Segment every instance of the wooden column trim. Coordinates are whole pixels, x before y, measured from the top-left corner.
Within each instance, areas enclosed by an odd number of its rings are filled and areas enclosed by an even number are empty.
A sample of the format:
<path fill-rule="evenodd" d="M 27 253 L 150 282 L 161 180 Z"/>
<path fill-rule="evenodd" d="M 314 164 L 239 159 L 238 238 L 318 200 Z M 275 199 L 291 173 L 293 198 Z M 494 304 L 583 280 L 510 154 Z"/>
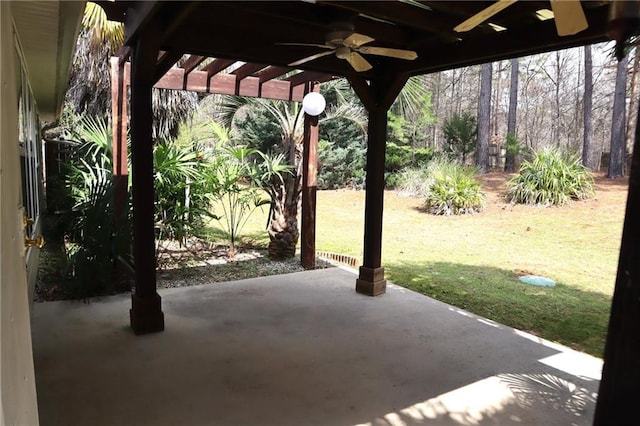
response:
<path fill-rule="evenodd" d="M 135 291 L 132 295 L 132 307 L 130 312 L 131 327 L 136 334 L 144 334 L 164 330 L 164 316 L 161 309 L 161 300 L 156 290 L 156 277 L 155 270 L 156 264 L 154 218 L 154 189 L 152 123 L 153 119 L 152 108 L 152 91 L 156 68 L 156 61 L 159 50 L 157 27 L 147 27 L 144 32 L 140 32 L 133 47 L 131 70 L 131 98 L 132 176 L 133 206 L 134 221 L 133 232 L 134 241 L 133 248 L 135 273 Z"/>
<path fill-rule="evenodd" d="M 302 210 L 301 264 L 306 269 L 315 269 L 316 250 L 315 246 L 316 240 L 316 217 L 317 195 L 317 171 L 318 163 L 317 150 L 319 129 L 318 128 L 318 117 L 313 117 L 305 114 L 304 119 L 303 156 Z M 313 92 L 319 92 L 319 84 L 311 83 L 307 83 L 305 90 L 306 93 Z"/>
<path fill-rule="evenodd" d="M 110 60 L 111 70 L 112 126 L 112 152 L 114 216 L 114 224 L 115 240 L 118 248 L 117 252 L 119 256 L 130 252 L 129 242 L 128 209 L 128 165 L 127 128 L 128 124 L 127 109 L 127 85 L 125 79 L 124 63 L 117 57 L 112 57 Z M 117 259 L 114 263 L 117 287 L 123 290 L 130 290 L 130 281 Z"/>
<path fill-rule="evenodd" d="M 605 348 L 603 372 L 594 417 L 594 426 L 636 424 L 638 420 L 636 405 L 640 380 L 640 333 L 637 329 L 640 325 L 640 265 L 637 260 L 640 252 L 640 215 L 640 125 L 636 128 L 629 182 L 629 187 L 618 267 Z M 637 117 L 640 118 L 640 106 Z"/>
<path fill-rule="evenodd" d="M 385 77 L 381 72 L 381 77 L 372 81 L 368 84 L 363 80 L 353 80 L 352 86 L 369 112 L 365 206 L 364 255 L 363 264 L 360 268 L 358 278 L 356 282 L 356 292 L 372 296 L 383 294 L 386 290 L 386 281 L 384 277 L 384 269 L 381 262 L 384 194 L 384 174 L 387 122 L 387 111 L 406 82 L 408 75 L 397 75 L 390 79 Z"/>

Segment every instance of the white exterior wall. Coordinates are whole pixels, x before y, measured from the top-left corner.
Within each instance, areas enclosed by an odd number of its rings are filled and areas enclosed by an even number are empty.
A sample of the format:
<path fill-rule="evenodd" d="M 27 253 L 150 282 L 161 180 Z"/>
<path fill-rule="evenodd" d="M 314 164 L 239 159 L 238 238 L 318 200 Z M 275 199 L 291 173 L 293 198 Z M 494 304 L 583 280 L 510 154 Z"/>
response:
<path fill-rule="evenodd" d="M 31 338 L 30 317 L 24 245 L 24 237 L 22 229 L 22 207 L 20 161 L 18 146 L 18 96 L 17 89 L 20 76 L 20 65 L 16 58 L 15 38 L 10 2 L 0 1 L 0 218 L 0 423 L 8 425 L 38 425 L 38 415 Z"/>

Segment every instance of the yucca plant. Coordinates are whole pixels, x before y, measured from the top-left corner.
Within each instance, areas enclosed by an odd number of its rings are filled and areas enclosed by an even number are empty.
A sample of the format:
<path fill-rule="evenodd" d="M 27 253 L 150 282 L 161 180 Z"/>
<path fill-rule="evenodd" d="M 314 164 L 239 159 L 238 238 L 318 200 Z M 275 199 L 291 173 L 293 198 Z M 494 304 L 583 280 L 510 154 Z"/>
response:
<path fill-rule="evenodd" d="M 432 161 L 429 167 L 429 175 L 433 181 L 429 188 L 429 192 L 426 199 L 425 206 L 430 213 L 437 215 L 457 215 L 475 213 L 481 211 L 485 205 L 485 197 L 481 190 L 481 183 L 476 179 L 477 169 L 470 167 L 466 167 L 454 162 L 443 160 Z"/>
<path fill-rule="evenodd" d="M 552 205 L 560 206 L 566 204 L 571 200 L 578 200 L 590 198 L 594 195 L 593 176 L 589 170 L 581 164 L 580 159 L 575 155 L 567 155 L 555 148 L 548 148 L 536 153 L 532 161 L 524 161 L 521 166 L 518 175 L 509 181 L 508 186 L 507 199 L 513 203 L 547 206 Z"/>

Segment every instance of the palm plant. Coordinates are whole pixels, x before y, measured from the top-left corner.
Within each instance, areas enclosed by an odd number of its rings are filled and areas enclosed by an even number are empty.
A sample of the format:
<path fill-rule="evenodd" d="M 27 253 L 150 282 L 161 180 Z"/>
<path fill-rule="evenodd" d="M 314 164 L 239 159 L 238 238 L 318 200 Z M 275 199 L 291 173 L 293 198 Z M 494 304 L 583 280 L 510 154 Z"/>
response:
<path fill-rule="evenodd" d="M 233 97 L 227 99 L 220 109 L 219 119 L 225 124 L 233 128 L 242 135 L 236 139 L 245 140 L 249 145 L 263 152 L 270 152 L 277 156 L 279 154 L 283 162 L 292 169 L 293 173 L 276 176 L 269 174 L 269 179 L 262 184 L 271 198 L 271 204 L 269 228 L 269 256 L 275 259 L 282 259 L 294 256 L 299 236 L 298 223 L 298 213 L 301 189 L 302 171 L 302 144 L 304 115 L 300 104 L 256 98 Z M 354 122 L 364 130 L 365 126 L 365 114 L 363 108 L 354 102 L 348 101 L 341 97 L 342 101 L 329 107 L 326 113 L 320 119 L 320 123 L 337 118 Z M 338 83 L 327 84 L 331 90 L 339 90 Z M 278 131 L 278 137 L 273 137 L 273 131 Z M 261 123 L 261 127 L 254 124 Z"/>
<path fill-rule="evenodd" d="M 71 211 L 66 214 L 71 227 L 67 231 L 67 266 L 64 274 L 69 292 L 76 297 L 83 297 L 127 288 L 125 283 L 117 283 L 114 274 L 113 262 L 119 256 L 127 256 L 128 245 L 117 240 L 122 233 L 117 232 L 114 219 L 113 196 L 113 181 L 111 161 L 110 128 L 104 120 L 95 120 L 91 118 L 85 118 L 79 122 L 74 134 L 77 145 L 74 157 L 68 162 L 67 181 L 68 188 L 74 202 Z M 119 220 L 120 226 L 125 226 L 127 220 Z"/>
<path fill-rule="evenodd" d="M 255 210 L 261 206 L 272 203 L 270 199 L 265 199 L 261 193 L 260 188 L 264 189 L 269 195 L 274 182 L 283 182 L 283 173 L 290 171 L 282 162 L 282 156 L 271 157 L 263 154 L 258 150 L 239 145 L 230 145 L 226 144 L 217 147 L 208 163 L 206 175 L 207 189 L 220 203 L 216 204 L 222 209 L 221 215 L 215 217 L 223 227 L 229 241 L 229 249 L 228 256 L 231 258 L 235 256 L 240 235 L 245 224 Z"/>
<path fill-rule="evenodd" d="M 69 87 L 64 101 L 71 107 L 67 109 L 77 115 L 90 116 L 107 119 L 111 109 L 111 91 L 109 58 L 115 54 L 122 45 L 124 38 L 124 28 L 122 24 L 108 21 L 103 9 L 94 3 L 87 2 L 71 68 Z M 175 136 L 179 123 L 190 116 L 197 106 L 197 94 L 188 92 L 154 89 L 153 99 L 154 113 L 153 138 L 158 139 Z M 69 129 L 59 129 L 59 133 Z"/>
<path fill-rule="evenodd" d="M 170 139 L 155 146 L 153 159 L 154 166 L 155 224 L 158 234 L 158 241 L 165 239 L 170 239 L 185 243 L 188 236 L 193 234 L 202 224 L 204 219 L 210 216 L 209 206 L 210 198 L 204 189 L 203 179 L 204 173 L 204 165 L 197 152 L 190 147 L 180 146 Z"/>

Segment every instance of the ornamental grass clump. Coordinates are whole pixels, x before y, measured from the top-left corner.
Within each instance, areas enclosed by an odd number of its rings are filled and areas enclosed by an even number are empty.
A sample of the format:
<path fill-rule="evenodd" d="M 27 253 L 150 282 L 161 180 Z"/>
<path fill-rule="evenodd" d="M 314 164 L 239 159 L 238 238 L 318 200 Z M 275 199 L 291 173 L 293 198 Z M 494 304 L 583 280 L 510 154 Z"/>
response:
<path fill-rule="evenodd" d="M 425 208 L 429 213 L 437 215 L 459 215 L 479 212 L 485 207 L 485 197 L 481 190 L 481 183 L 476 179 L 477 171 L 475 168 L 465 167 L 456 163 L 442 160 L 430 163 L 431 175 L 433 181 L 426 199 Z"/>
<path fill-rule="evenodd" d="M 518 175 L 509 181 L 508 187 L 507 198 L 510 202 L 531 205 L 548 206 L 552 205 L 561 206 L 572 200 L 580 200 L 589 198 L 594 195 L 594 181 L 593 176 L 589 170 L 581 164 L 577 156 L 564 155 L 559 149 L 545 149 L 535 154 L 533 160 L 523 162 Z"/>

